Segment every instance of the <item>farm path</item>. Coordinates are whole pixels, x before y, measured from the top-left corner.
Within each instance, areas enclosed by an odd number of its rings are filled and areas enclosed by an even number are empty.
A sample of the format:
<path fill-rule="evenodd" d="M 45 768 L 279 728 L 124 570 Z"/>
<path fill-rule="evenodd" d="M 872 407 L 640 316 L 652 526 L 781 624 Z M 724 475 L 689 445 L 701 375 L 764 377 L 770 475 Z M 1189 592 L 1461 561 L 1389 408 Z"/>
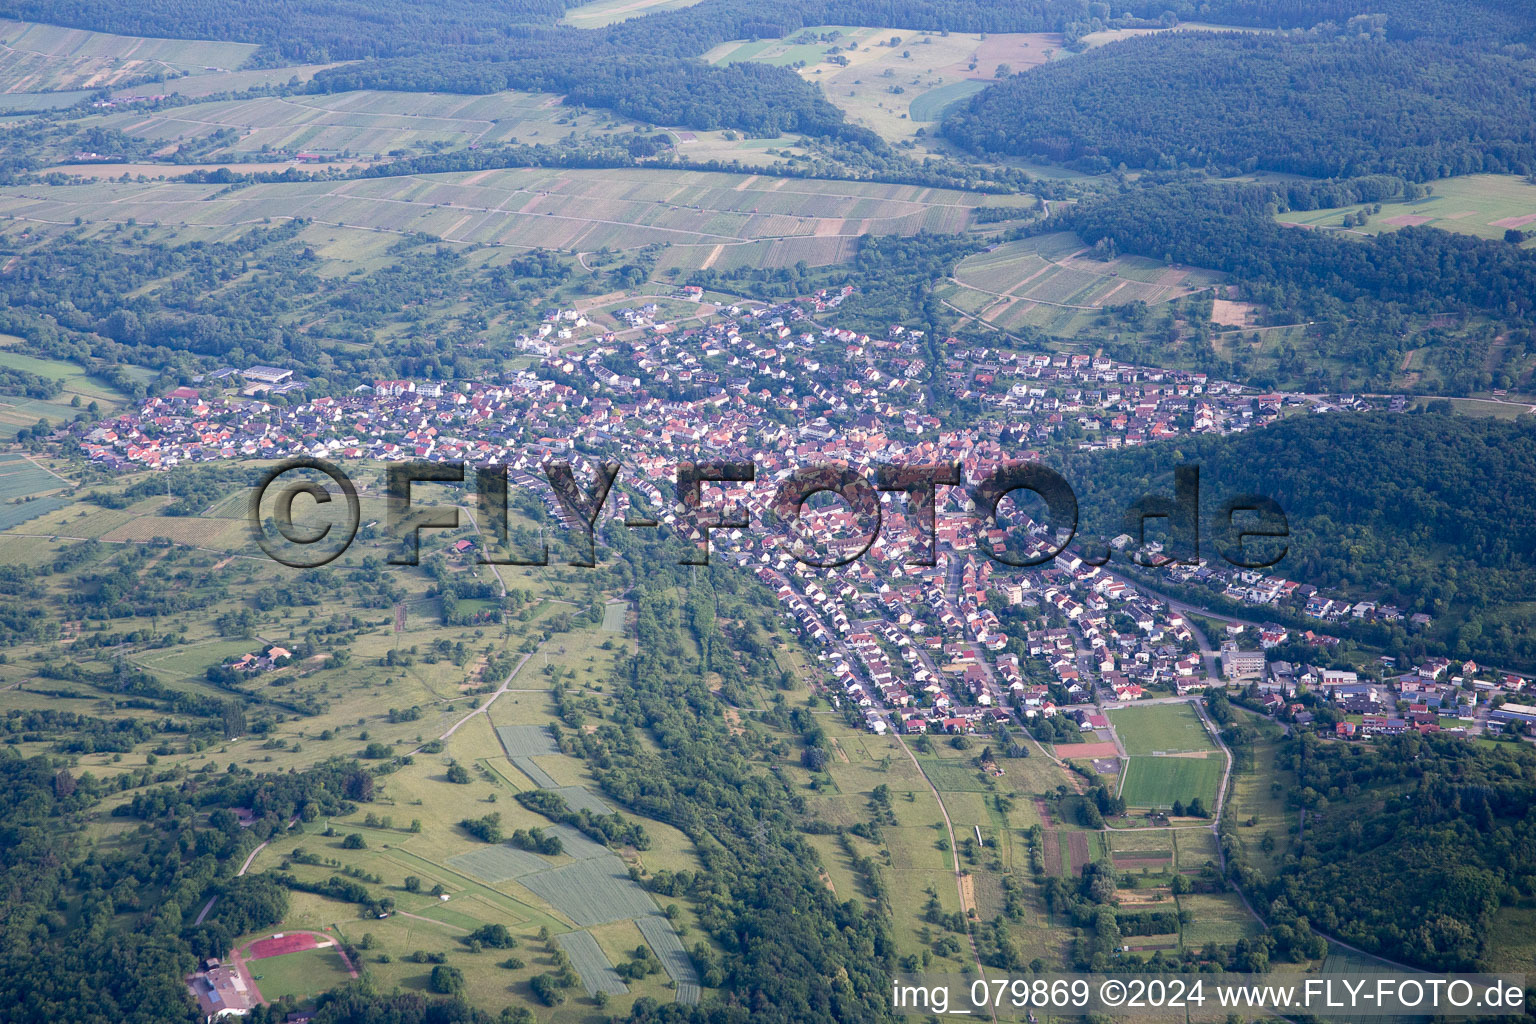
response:
<path fill-rule="evenodd" d="M 495 562 L 489 562 L 490 567 L 497 580 L 500 590 L 500 597 L 505 598 L 507 594 L 506 584 L 500 572 L 500 566 Z M 477 536 L 484 540 L 484 535 L 470 509 L 464 506 L 455 506 L 462 510 L 468 519 Z M 397 632 L 403 631 L 397 628 Z"/>
<path fill-rule="evenodd" d="M 970 884 L 960 865 L 959 852 L 952 821 L 938 789 L 924 770 L 921 763 L 908 747 L 899 730 L 892 733 L 898 744 L 922 776 L 936 799 L 947 831 L 957 890 L 963 914 L 974 908 Z M 976 946 L 974 936 L 968 932 L 968 939 L 981 979 L 986 979 L 985 967 Z"/>
<path fill-rule="evenodd" d="M 440 736 L 438 740 L 447 740 L 462 726 L 471 719 L 488 711 L 497 698 L 508 691 L 513 680 L 531 657 L 533 652 L 523 655 L 504 681 L 499 689 L 492 693 L 486 702 L 459 720 Z M 419 747 L 411 753 L 419 752 Z"/>
<path fill-rule="evenodd" d="M 32 455 L 23 455 L 24 460 L 31 464 L 36 468 L 54 477 L 67 485 L 74 486 L 72 481 L 41 464 Z"/>
<path fill-rule="evenodd" d="M 235 877 L 243 876 L 249 868 L 254 859 L 264 848 L 270 844 L 270 839 L 258 845 L 247 857 Z M 201 925 L 219 898 L 215 895 L 211 897 L 203 907 L 195 920 L 193 925 Z M 296 815 L 289 823 L 290 828 L 300 820 Z"/>
<path fill-rule="evenodd" d="M 468 933 L 469 929 L 463 927 L 458 925 L 440 921 L 419 915 L 404 911 L 396 910 L 394 913 L 398 916 L 402 916 L 434 925 Z"/>

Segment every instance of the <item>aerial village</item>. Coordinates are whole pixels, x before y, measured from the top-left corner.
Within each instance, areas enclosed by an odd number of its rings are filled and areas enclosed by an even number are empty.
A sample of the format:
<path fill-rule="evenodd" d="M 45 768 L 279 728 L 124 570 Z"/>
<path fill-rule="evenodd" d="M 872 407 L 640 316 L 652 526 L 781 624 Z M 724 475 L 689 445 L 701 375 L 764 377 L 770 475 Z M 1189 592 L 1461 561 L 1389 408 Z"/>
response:
<path fill-rule="evenodd" d="M 710 554 L 756 574 L 818 656 L 825 692 L 873 732 L 964 734 L 1011 722 L 1058 741 L 1113 742 L 1103 708 L 1126 702 L 1190 698 L 1211 685 L 1229 685 L 1275 717 L 1349 741 L 1406 731 L 1526 732 L 1536 727 L 1536 707 L 1519 703 L 1527 680 L 1470 663 L 1335 667 L 1340 624 L 1385 622 L 1423 630 L 1431 620 L 1370 598 L 1328 593 L 1268 570 L 1237 569 L 1215 558 L 1122 572 L 1120 559 L 1092 566 L 1072 546 L 1035 568 L 1018 568 L 998 560 L 1055 550 L 1026 515 L 979 526 L 965 487 L 940 487 L 933 544 L 897 494 L 886 496 L 884 522 L 872 543 L 847 505 L 806 510 L 798 538 L 759 528 L 770 512 L 776 483 L 795 469 L 822 464 L 956 464 L 970 482 L 1011 461 L 1039 461 L 1054 452 L 1130 446 L 1193 434 L 1259 429 L 1282 416 L 1343 413 L 1371 405 L 1357 396 L 1262 393 L 1200 374 L 1126 364 L 1102 356 L 993 349 L 946 337 L 935 346 L 918 331 L 892 324 L 883 337 L 818 326 L 813 317 L 843 299 L 840 292 L 801 303 L 720 307 L 686 330 L 664 322 L 655 303 L 618 311 L 608 329 L 575 310 L 553 310 L 514 343 L 532 364 L 492 380 L 379 380 L 343 396 L 309 397 L 304 381 L 280 366 L 227 367 L 81 431 L 78 442 L 94 461 L 118 472 L 227 459 L 413 460 L 508 465 L 514 486 L 531 488 L 560 516 L 540 468 L 552 458 L 572 461 L 580 478 L 606 457 L 624 466 L 602 514 L 623 521 L 633 505 L 701 543 L 705 538 L 672 501 L 675 467 L 682 461 L 752 461 L 754 482 L 706 485 L 708 507 L 749 527 L 709 529 Z M 1217 614 L 1164 596 L 1160 584 L 1217 595 L 1249 612 Z M 823 536 L 846 564 L 817 568 L 796 557 L 795 541 Z M 984 410 L 964 420 L 941 413 L 954 401 Z M 1316 628 L 1277 625 L 1275 608 Z M 927 372 L 936 352 L 944 361 L 938 375 Z"/>

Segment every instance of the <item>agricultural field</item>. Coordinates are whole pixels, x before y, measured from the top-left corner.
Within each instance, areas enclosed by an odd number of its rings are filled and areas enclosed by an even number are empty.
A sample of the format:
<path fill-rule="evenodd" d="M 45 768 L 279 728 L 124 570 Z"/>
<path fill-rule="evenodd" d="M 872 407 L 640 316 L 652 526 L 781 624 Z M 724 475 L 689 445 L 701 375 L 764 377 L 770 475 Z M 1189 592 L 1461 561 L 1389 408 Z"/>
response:
<path fill-rule="evenodd" d="M 713 48 L 703 58 L 718 64 L 750 61 L 797 68 L 801 76 L 820 85 L 828 98 L 852 119 L 892 142 L 919 142 L 948 109 L 996 81 L 999 73 L 1019 72 L 1047 62 L 1060 50 L 1061 38 L 1050 34 L 1008 34 L 941 33 L 826 25 L 805 28 L 786 38 L 730 41 Z"/>
<path fill-rule="evenodd" d="M 235 133 L 210 151 L 210 158 L 221 155 L 301 152 L 376 160 L 400 150 L 459 149 L 494 143 L 553 141 L 572 132 L 627 129 L 632 125 L 605 114 L 582 113 L 561 105 L 557 95 L 507 91 L 479 96 L 360 91 L 321 95 L 277 96 L 196 104 L 153 111 L 124 110 L 99 119 L 102 127 L 165 143 L 167 153 L 179 143 L 199 140 L 220 131 Z"/>
<path fill-rule="evenodd" d="M 613 965 L 591 934 L 583 931 L 560 934 L 556 940 L 570 958 L 588 995 L 593 996 L 600 991 L 612 995 L 622 995 L 628 993 L 628 987 L 614 969 Z"/>
<path fill-rule="evenodd" d="M 31 93 L 60 90 L 97 89 L 133 80 L 233 70 L 246 62 L 258 46 L 242 43 L 134 37 L 0 19 L 0 93 Z"/>
<path fill-rule="evenodd" d="M 66 189 L 0 189 L 0 217 L 24 224 L 63 224 L 78 218 L 100 232 L 131 219 L 188 240 L 230 239 L 248 230 L 249 224 L 303 217 L 313 222 L 308 232 L 322 237 L 336 227 L 351 229 L 343 248 L 355 254 L 357 232 L 396 235 L 422 231 L 451 242 L 518 249 L 550 248 L 575 252 L 660 246 L 666 250 L 661 265 L 687 268 L 713 266 L 734 250 L 746 249 L 765 266 L 789 266 L 800 260 L 819 266 L 847 257 L 858 235 L 961 231 L 970 223 L 972 210 L 992 198 L 976 193 L 908 186 L 648 169 L 600 170 L 531 169 L 318 182 L 262 184 L 232 192 L 217 185 L 95 182 Z"/>
<path fill-rule="evenodd" d="M 1413 201 L 1384 203 L 1380 213 L 1371 213 L 1372 203 L 1326 210 L 1284 212 L 1277 217 L 1283 223 L 1368 235 L 1385 233 L 1409 226 L 1423 225 L 1488 239 L 1503 240 L 1508 229 L 1522 230 L 1527 236 L 1527 248 L 1536 242 L 1536 185 L 1517 175 L 1476 174 L 1433 181 L 1430 195 Z M 1344 218 L 1363 212 L 1369 215 L 1366 225 L 1343 227 Z"/>
<path fill-rule="evenodd" d="M 1225 759 L 1215 754 L 1206 756 L 1132 756 L 1128 760 L 1120 792 L 1129 807 L 1169 808 L 1175 801 L 1186 803 L 1197 796 L 1208 810 L 1214 807 Z"/>
<path fill-rule="evenodd" d="M 50 398 L 34 398 L 19 394 L 0 394 L 0 438 L 13 438 L 19 429 L 32 427 L 41 419 L 53 424 L 67 422 L 84 413 L 94 404 L 101 414 L 109 415 L 122 407 L 128 397 L 105 382 L 88 376 L 80 366 L 74 363 L 36 357 L 13 350 L 21 339 L 0 334 L 0 368 L 25 372 L 61 383 L 61 390 Z"/>
<path fill-rule="evenodd" d="M 62 382 L 61 398 L 54 399 L 68 405 L 75 396 L 80 396 L 83 404 L 95 401 L 117 405 L 126 397 L 111 385 L 91 377 L 76 363 L 37 357 L 16 351 L 14 347 L 22 343 L 22 339 L 9 335 L 0 335 L 0 369 L 9 369 L 22 371 Z"/>
<path fill-rule="evenodd" d="M 1108 712 L 1111 723 L 1129 755 L 1163 754 L 1212 751 L 1216 748 L 1194 709 L 1187 703 L 1176 703 L 1118 708 Z"/>
<path fill-rule="evenodd" d="M 480 1001 L 504 1000 L 508 988 L 531 1000 L 528 981 L 551 963 L 542 950 L 562 950 L 571 958 L 587 994 L 560 1019 L 585 1020 L 600 990 L 622 1011 L 634 998 L 697 1001 L 702 991 L 683 944 L 650 895 L 631 879 L 630 866 L 678 869 L 696 864 L 687 840 L 660 822 L 644 822 L 654 841 L 651 851 L 616 853 L 564 825 L 555 825 L 508 798 L 526 785 L 507 762 L 505 750 L 537 753 L 546 764 L 562 764 L 561 775 L 583 778 L 581 764 L 556 752 L 546 727 L 552 713 L 542 657 L 530 656 L 518 671 L 510 688 L 483 714 L 468 715 L 475 702 L 449 699 L 443 722 L 423 728 L 432 718 L 406 723 L 406 736 L 398 737 L 382 724 L 366 730 L 403 750 L 426 735 L 450 732 L 439 754 L 422 754 L 389 777 L 380 794 L 354 817 L 308 824 L 256 856 L 252 871 L 283 870 L 316 882 L 336 872 L 335 864 L 377 877 L 398 911 L 385 920 L 356 921 L 356 907 L 298 892 L 285 927 L 329 930 L 355 945 L 366 935 L 368 970 L 384 984 L 423 988 L 432 966 L 413 960 L 416 951 L 443 955 L 464 974 L 467 996 Z M 541 827 L 562 841 L 562 853 L 544 857 L 504 844 L 486 844 L 470 838 L 456 823 L 495 811 L 506 829 Z M 516 957 L 525 967 L 505 967 L 506 953 L 493 949 L 470 953 L 460 941 L 467 933 L 487 923 L 504 923 L 517 939 Z M 665 972 L 625 985 L 611 967 L 643 940 L 652 947 Z M 576 677 L 586 686 L 603 664 L 572 661 L 569 639 L 546 641 L 551 667 L 580 664 L 586 671 Z M 584 787 L 564 790 L 571 804 L 612 809 Z M 444 765 L 469 764 L 470 783 L 455 786 L 444 774 Z M 298 848 L 334 861 L 333 866 L 309 866 L 290 854 Z M 622 945 L 607 941 L 612 927 L 640 928 Z M 686 899 L 675 898 L 683 927 L 694 921 Z M 362 849 L 347 849 L 341 838 L 354 833 L 365 837 Z M 602 631 L 591 627 L 580 635 L 595 641 Z M 551 933 L 547 943 L 536 934 L 542 927 Z"/>
<path fill-rule="evenodd" d="M 1059 233 L 1003 243 L 960 261 L 951 278 L 937 289 L 938 296 L 954 309 L 1006 330 L 1036 327 L 1061 335 L 1072 335 L 1093 323 L 1105 309 L 1138 301 L 1153 305 L 1170 302 L 1215 284 L 1221 275 L 1197 268 L 1177 267 L 1143 257 L 1121 256 L 1107 261 L 1091 257 L 1082 241 L 1070 233 Z"/>

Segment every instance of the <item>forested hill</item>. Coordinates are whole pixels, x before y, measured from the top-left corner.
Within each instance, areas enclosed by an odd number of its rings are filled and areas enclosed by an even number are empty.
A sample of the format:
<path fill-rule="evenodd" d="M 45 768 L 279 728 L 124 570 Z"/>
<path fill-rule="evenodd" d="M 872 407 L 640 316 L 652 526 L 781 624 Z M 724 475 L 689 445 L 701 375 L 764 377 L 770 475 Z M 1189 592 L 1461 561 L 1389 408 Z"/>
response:
<path fill-rule="evenodd" d="M 1536 310 L 1536 251 L 1429 228 L 1410 228 L 1358 241 L 1280 225 L 1272 216 L 1298 199 L 1311 202 L 1314 191 L 1338 189 L 1347 202 L 1379 202 L 1395 190 L 1389 178 L 1302 188 L 1215 184 L 1153 188 L 1127 193 L 1109 201 L 1087 202 L 1067 211 L 1055 224 L 1073 229 L 1090 244 L 1108 238 L 1117 250 L 1227 271 L 1241 281 L 1277 292 L 1320 291 L 1344 302 L 1364 299 L 1393 304 L 1418 312 L 1481 311 L 1501 315 L 1509 327 L 1525 327 Z"/>
<path fill-rule="evenodd" d="M 1267 883 L 1241 862 L 1240 847 L 1227 845 L 1239 858 L 1234 867 L 1250 894 L 1268 907 L 1273 925 L 1298 916 L 1323 932 L 1389 958 L 1439 970 L 1510 969 L 1489 933 L 1500 906 L 1527 900 L 1536 892 L 1536 820 L 1532 798 L 1536 788 L 1536 759 L 1527 746 L 1484 747 L 1455 738 L 1408 734 L 1372 746 L 1320 743 L 1309 735 L 1293 738 L 1279 766 L 1296 771 L 1298 784 L 1291 799 L 1307 811 L 1303 848 Z"/>
<path fill-rule="evenodd" d="M 1506 43 L 1527 40 L 1536 25 L 1536 8 L 1524 0 L 1319 0 L 1152 0 L 1131 5 L 1131 9 L 1143 17 L 1156 18 L 1170 11 L 1178 20 L 1275 29 L 1310 28 L 1327 22 L 1342 26 L 1356 17 L 1383 18 L 1388 36 L 1399 39 L 1425 37 L 1454 41 L 1477 39 Z"/>
<path fill-rule="evenodd" d="M 264 44 L 273 56 L 293 60 L 341 60 L 414 54 L 495 43 L 516 48 L 519 40 L 558 47 L 540 55 L 570 59 L 594 50 L 697 56 L 725 39 L 782 37 L 807 26 L 832 24 L 935 31 L 1002 32 L 1058 31 L 1071 23 L 1089 21 L 1087 0 L 1012 0 L 1005 4 L 973 0 L 705 0 L 693 7 L 650 13 L 597 30 L 555 29 L 554 23 L 573 0 L 429 0 L 361 0 L 343 5 L 323 0 L 235 0 L 214 5 L 171 0 L 148 0 L 127 4 L 98 0 L 2 0 L 0 16 L 127 34 L 161 37 L 219 39 Z"/>
<path fill-rule="evenodd" d="M 806 26 L 829 24 L 976 32 L 1088 31 L 1087 0 L 1025 0 L 998 6 L 981 0 L 906 0 L 877 4 L 848 0 L 708 0 L 693 7 L 644 15 L 605 28 L 588 30 L 555 25 L 567 0 L 519 0 L 507 5 L 478 0 L 331 3 L 320 0 L 240 0 L 215 6 L 159 0 L 124 5 L 93 0 L 0 0 L 0 16 L 138 35 L 235 40 L 262 44 L 254 62 L 273 66 L 296 62 L 357 61 L 318 73 L 308 88 L 319 93 L 371 89 L 481 93 L 515 89 L 561 93 L 574 103 L 610 109 L 648 122 L 703 130 L 730 128 L 768 138 L 787 132 L 838 138 L 880 153 L 886 148 L 876 134 L 849 124 L 821 92 L 790 69 L 758 64 L 713 67 L 697 58 L 726 39 L 784 37 Z"/>
<path fill-rule="evenodd" d="M 1176 33 L 1123 40 L 1063 62 L 1045 65 L 984 90 L 944 124 L 945 135 L 974 152 L 1033 156 L 1101 172 L 1123 164 L 1132 169 L 1210 168 L 1225 173 L 1259 169 L 1323 177 L 1392 172 L 1417 181 L 1473 172 L 1526 172 L 1536 167 L 1536 58 L 1524 46 L 1505 52 L 1485 46 L 1426 39 L 1403 41 L 1381 38 L 1381 25 L 1368 21 L 1341 32 L 1296 37 L 1231 33 Z"/>
<path fill-rule="evenodd" d="M 1273 571 L 1306 584 L 1349 589 L 1438 617 L 1450 614 L 1463 624 L 1448 638 L 1454 651 L 1493 663 L 1536 664 L 1536 633 L 1531 623 L 1485 611 L 1503 603 L 1528 600 L 1536 568 L 1536 535 L 1528 525 L 1536 519 L 1536 421 L 1451 418 L 1440 414 L 1381 413 L 1297 416 L 1262 430 L 1226 436 L 1205 435 L 1133 449 L 1078 456 L 1066 473 L 1081 502 L 1084 532 L 1110 537 L 1119 533 L 1121 512 L 1146 493 L 1172 493 L 1172 470 L 1178 464 L 1199 464 L 1202 510 L 1209 516 L 1223 498 L 1243 493 L 1265 494 L 1280 503 L 1289 521 L 1288 555 Z M 1209 520 L 1202 532 L 1202 556 L 1220 562 Z"/>

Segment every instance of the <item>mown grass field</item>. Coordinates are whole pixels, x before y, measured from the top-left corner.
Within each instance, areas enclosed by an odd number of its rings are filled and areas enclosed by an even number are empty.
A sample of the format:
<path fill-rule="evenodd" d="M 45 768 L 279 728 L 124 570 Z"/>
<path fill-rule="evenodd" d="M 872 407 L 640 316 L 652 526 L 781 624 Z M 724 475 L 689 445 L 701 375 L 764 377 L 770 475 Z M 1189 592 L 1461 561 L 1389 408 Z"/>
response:
<path fill-rule="evenodd" d="M 349 976 L 340 955 L 333 946 L 300 951 L 251 961 L 248 965 L 263 997 L 270 1000 L 288 997 L 299 1003 L 307 1002 L 322 993 L 347 982 Z"/>
<path fill-rule="evenodd" d="M 1277 216 L 1284 223 L 1370 235 L 1398 230 L 1405 226 L 1424 225 L 1489 239 L 1502 240 L 1510 227 L 1524 231 L 1530 239 L 1536 240 L 1536 186 L 1517 175 L 1478 174 L 1442 179 L 1432 183 L 1433 194 L 1411 202 L 1383 203 L 1380 214 L 1371 214 L 1363 227 L 1342 228 L 1345 216 L 1371 211 L 1365 204 L 1327 210 L 1291 211 Z"/>
<path fill-rule="evenodd" d="M 1195 711 L 1188 703 L 1120 707 L 1107 714 L 1128 755 L 1208 751 L 1216 749 Z"/>
<path fill-rule="evenodd" d="M 1213 808 L 1222 772 L 1223 757 L 1212 755 L 1203 758 L 1134 756 L 1129 759 L 1120 794 L 1130 807 L 1147 807 L 1168 808 L 1176 801 L 1187 803 L 1194 798 L 1200 798 L 1208 810 Z"/>

